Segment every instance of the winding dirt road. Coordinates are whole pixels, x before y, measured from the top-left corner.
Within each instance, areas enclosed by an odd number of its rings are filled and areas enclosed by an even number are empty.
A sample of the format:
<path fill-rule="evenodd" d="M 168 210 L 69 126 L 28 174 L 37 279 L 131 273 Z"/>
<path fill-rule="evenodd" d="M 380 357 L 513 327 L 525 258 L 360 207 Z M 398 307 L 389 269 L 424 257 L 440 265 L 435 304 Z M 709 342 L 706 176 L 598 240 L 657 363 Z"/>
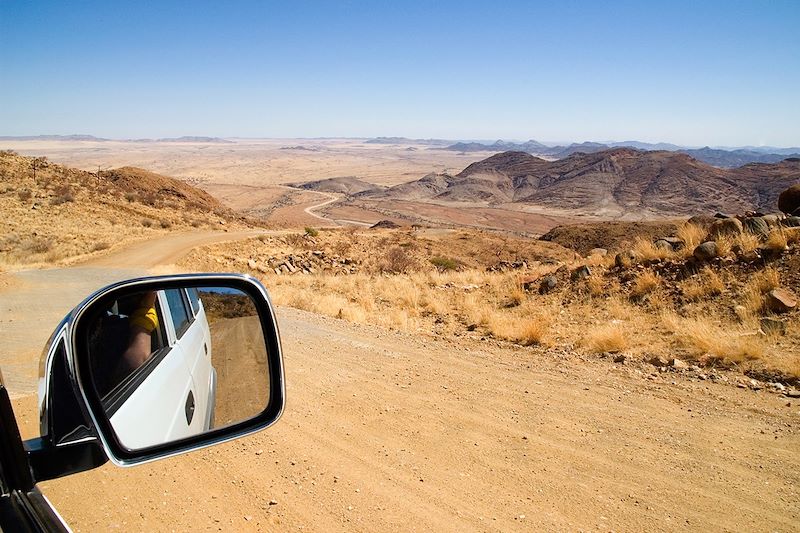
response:
<path fill-rule="evenodd" d="M 498 345 L 467 339 L 439 339 L 350 324 L 291 309 L 279 309 L 287 376 L 287 408 L 282 420 L 272 429 L 244 439 L 177 458 L 128 469 L 110 466 L 42 484 L 43 490 L 76 531 L 529 531 L 577 530 L 628 531 L 797 531 L 800 523 L 800 400 L 703 381 L 690 381 L 668 373 L 645 377 L 636 368 L 539 349 Z M 19 397 L 15 407 L 27 437 L 36 434 L 35 397 Z M 26 279 L 31 291 L 48 276 Z M 40 326 L 48 333 L 54 323 Z"/>

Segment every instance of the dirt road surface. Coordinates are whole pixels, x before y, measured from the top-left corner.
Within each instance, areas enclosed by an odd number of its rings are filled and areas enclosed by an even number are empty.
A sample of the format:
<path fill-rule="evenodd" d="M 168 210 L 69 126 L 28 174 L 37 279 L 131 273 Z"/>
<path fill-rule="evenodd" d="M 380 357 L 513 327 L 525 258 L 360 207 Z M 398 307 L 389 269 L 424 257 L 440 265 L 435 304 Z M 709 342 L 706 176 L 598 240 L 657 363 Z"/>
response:
<path fill-rule="evenodd" d="M 703 381 L 689 381 L 668 373 L 646 379 L 636 368 L 535 348 L 520 348 L 467 339 L 437 339 L 352 324 L 290 309 L 278 309 L 287 373 L 287 409 L 276 426 L 257 435 L 177 458 L 128 469 L 109 466 L 40 485 L 75 531 L 554 531 L 797 531 L 800 523 L 800 400 Z M 25 436 L 36 435 L 35 397 L 20 397 L 14 404 Z"/>

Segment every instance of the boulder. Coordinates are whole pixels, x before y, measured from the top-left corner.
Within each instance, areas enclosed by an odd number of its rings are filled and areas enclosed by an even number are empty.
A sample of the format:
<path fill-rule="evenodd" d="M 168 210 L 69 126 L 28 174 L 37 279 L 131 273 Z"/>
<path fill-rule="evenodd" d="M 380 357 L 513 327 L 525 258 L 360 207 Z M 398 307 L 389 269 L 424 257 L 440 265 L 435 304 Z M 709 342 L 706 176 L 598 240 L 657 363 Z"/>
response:
<path fill-rule="evenodd" d="M 684 370 L 689 368 L 688 364 L 682 360 L 677 358 L 674 358 L 670 360 L 669 365 L 673 368 L 680 370 Z"/>
<path fill-rule="evenodd" d="M 789 216 L 781 221 L 781 225 L 785 227 L 789 227 L 793 228 L 800 227 L 800 216 Z"/>
<path fill-rule="evenodd" d="M 674 251 L 673 245 L 671 243 L 664 239 L 660 239 L 656 241 L 655 240 L 654 246 L 658 249 L 668 251 Z"/>
<path fill-rule="evenodd" d="M 783 191 L 779 196 L 778 201 L 778 207 L 783 213 L 791 214 L 800 208 L 800 184 L 796 184 Z"/>
<path fill-rule="evenodd" d="M 725 218 L 723 219 L 719 219 L 712 223 L 709 229 L 709 237 L 714 238 L 721 236 L 737 236 L 743 232 L 743 226 L 741 221 L 735 218 Z"/>
<path fill-rule="evenodd" d="M 760 239 L 764 240 L 769 236 L 770 227 L 765 217 L 751 217 L 749 218 L 745 218 L 743 222 L 743 226 L 746 231 L 756 236 Z"/>
<path fill-rule="evenodd" d="M 782 313 L 787 312 L 793 309 L 797 306 L 797 298 L 795 294 L 789 290 L 784 288 L 776 288 L 767 293 L 766 298 L 766 305 L 768 310 L 778 313 Z"/>
<path fill-rule="evenodd" d="M 665 367 L 669 364 L 666 360 L 659 356 L 654 356 L 647 360 L 652 365 L 658 367 Z"/>
<path fill-rule="evenodd" d="M 552 275 L 548 275 L 543 278 L 539 286 L 539 294 L 546 294 L 550 292 L 557 287 L 557 278 Z"/>
<path fill-rule="evenodd" d="M 616 254 L 615 259 L 615 266 L 619 268 L 626 268 L 630 266 L 634 263 L 636 259 L 636 254 L 632 251 L 629 250 Z"/>
<path fill-rule="evenodd" d="M 591 270 L 588 266 L 584 265 L 573 270 L 571 274 L 571 280 L 576 281 L 584 279 L 591 275 Z"/>
<path fill-rule="evenodd" d="M 607 249 L 603 248 L 595 248 L 591 250 L 590 249 L 589 256 L 597 255 L 602 257 L 606 256 L 608 252 Z"/>
<path fill-rule="evenodd" d="M 699 261 L 710 261 L 718 256 L 717 244 L 713 241 L 708 241 L 703 243 L 702 243 L 695 248 L 693 252 L 693 256 Z"/>

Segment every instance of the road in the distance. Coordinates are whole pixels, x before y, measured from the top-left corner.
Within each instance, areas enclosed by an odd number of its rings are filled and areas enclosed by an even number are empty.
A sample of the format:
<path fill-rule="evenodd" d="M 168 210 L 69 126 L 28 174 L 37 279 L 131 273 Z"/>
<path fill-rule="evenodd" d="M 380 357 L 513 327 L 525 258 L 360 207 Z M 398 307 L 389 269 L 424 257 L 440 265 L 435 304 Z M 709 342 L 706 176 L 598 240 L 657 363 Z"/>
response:
<path fill-rule="evenodd" d="M 796 531 L 800 522 L 800 403 L 777 395 L 661 374 L 650 382 L 631 367 L 537 349 L 502 346 L 470 339 L 439 339 L 356 325 L 290 309 L 279 309 L 287 376 L 287 408 L 282 421 L 266 432 L 203 451 L 126 470 L 110 466 L 42 484 L 43 490 L 76 531 L 120 530 L 149 531 L 535 531 L 570 530 L 665 531 Z M 27 437 L 36 433 L 35 397 L 20 398 L 15 405 Z"/>

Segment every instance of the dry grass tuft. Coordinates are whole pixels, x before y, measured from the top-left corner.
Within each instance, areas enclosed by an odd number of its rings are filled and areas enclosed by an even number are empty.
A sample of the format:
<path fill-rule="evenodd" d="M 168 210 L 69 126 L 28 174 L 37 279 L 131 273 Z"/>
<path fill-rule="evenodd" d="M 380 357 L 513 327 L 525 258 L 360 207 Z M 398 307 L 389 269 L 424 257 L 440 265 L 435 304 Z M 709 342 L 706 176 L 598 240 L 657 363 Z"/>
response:
<path fill-rule="evenodd" d="M 583 338 L 581 344 L 590 350 L 599 353 L 615 353 L 625 350 L 628 346 L 628 340 L 626 334 L 620 326 L 615 324 L 606 324 L 589 330 Z"/>
<path fill-rule="evenodd" d="M 694 356 L 699 358 L 705 356 L 725 362 L 735 363 L 762 358 L 766 352 L 766 345 L 764 339 L 744 330 L 740 327 L 718 324 L 705 317 L 680 317 L 674 313 L 670 312 L 662 314 L 662 323 L 673 334 L 676 341 Z"/>
<path fill-rule="evenodd" d="M 751 318 L 758 315 L 763 311 L 765 300 L 764 294 L 780 286 L 780 275 L 776 269 L 769 267 L 761 271 L 753 274 L 741 292 L 742 296 L 742 304 L 745 309 L 745 318 Z"/>
<path fill-rule="evenodd" d="M 548 321 L 542 318 L 529 318 L 516 316 L 503 313 L 496 313 L 490 319 L 488 323 L 489 332 L 496 338 L 510 341 L 519 344 L 527 346 L 537 344 L 541 344 L 546 333 L 549 327 Z"/>
<path fill-rule="evenodd" d="M 654 291 L 661 286 L 662 280 L 658 274 L 648 270 L 646 270 L 637 276 L 630 293 L 630 297 L 635 300 L 640 299 Z"/>
<path fill-rule="evenodd" d="M 695 248 L 704 241 L 707 233 L 701 226 L 687 222 L 678 229 L 676 236 L 683 241 L 684 245 L 682 251 L 684 256 L 690 256 Z"/>
<path fill-rule="evenodd" d="M 690 301 L 700 301 L 721 294 L 725 286 L 719 275 L 712 269 L 706 266 L 696 279 L 687 280 L 680 285 L 681 292 L 686 299 Z"/>
<path fill-rule="evenodd" d="M 675 252 L 670 249 L 666 249 L 657 247 L 652 240 L 640 236 L 636 238 L 632 249 L 636 256 L 640 260 L 647 260 L 666 259 L 675 257 Z"/>
<path fill-rule="evenodd" d="M 788 241 L 787 234 L 781 229 L 777 229 L 770 232 L 763 246 L 767 250 L 771 252 L 782 252 L 788 247 Z"/>

